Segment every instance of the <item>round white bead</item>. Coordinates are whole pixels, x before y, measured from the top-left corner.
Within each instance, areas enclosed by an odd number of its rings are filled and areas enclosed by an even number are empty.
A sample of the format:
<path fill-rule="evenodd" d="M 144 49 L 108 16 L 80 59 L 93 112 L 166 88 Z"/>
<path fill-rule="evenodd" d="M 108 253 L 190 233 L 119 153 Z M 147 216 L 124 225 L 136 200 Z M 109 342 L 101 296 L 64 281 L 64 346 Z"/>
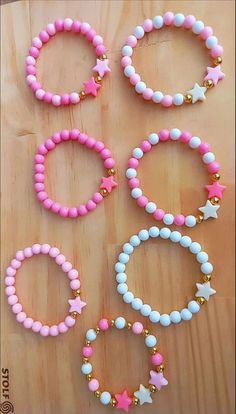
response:
<path fill-rule="evenodd" d="M 117 283 L 125 283 L 127 280 L 127 275 L 124 273 L 117 273 L 116 278 Z"/>
<path fill-rule="evenodd" d="M 145 34 L 144 30 L 142 26 L 136 26 L 134 30 L 134 34 L 137 39 L 141 39 L 144 35 Z"/>
<path fill-rule="evenodd" d="M 181 131 L 179 129 L 175 128 L 173 128 L 172 130 L 171 128 L 170 134 L 170 138 L 173 140 L 177 140 L 179 139 L 181 135 Z"/>
<path fill-rule="evenodd" d="M 171 323 L 170 316 L 167 314 L 162 314 L 160 317 L 160 322 L 162 326 L 169 326 Z"/>
<path fill-rule="evenodd" d="M 131 305 L 134 310 L 140 310 L 142 308 L 143 304 L 142 300 L 139 298 L 134 298 Z"/>
<path fill-rule="evenodd" d="M 215 161 L 215 156 L 212 152 L 208 152 L 204 154 L 202 158 L 203 162 L 206 164 L 208 164 L 214 161 Z"/>
<path fill-rule="evenodd" d="M 160 313 L 157 311 L 151 311 L 150 315 L 149 316 L 150 321 L 153 323 L 158 323 L 160 320 Z"/>
<path fill-rule="evenodd" d="M 102 392 L 102 393 L 100 397 L 100 402 L 104 405 L 108 405 L 110 402 L 111 398 L 111 394 L 109 392 L 106 391 Z"/>
<path fill-rule="evenodd" d="M 172 323 L 178 324 L 181 320 L 181 316 L 179 311 L 172 311 L 170 314 L 170 319 Z"/>
<path fill-rule="evenodd" d="M 117 317 L 115 320 L 115 327 L 118 329 L 124 329 L 126 324 L 126 320 L 122 317 Z"/>
<path fill-rule="evenodd" d="M 159 228 L 155 226 L 153 226 L 149 229 L 149 233 L 150 237 L 151 237 L 155 238 L 159 236 Z"/>
<path fill-rule="evenodd" d="M 136 83 L 135 87 L 135 91 L 140 94 L 142 94 L 146 88 L 146 84 L 144 82 L 140 81 Z"/>
<path fill-rule="evenodd" d="M 134 297 L 133 293 L 128 291 L 129 292 L 126 292 L 123 296 L 123 301 L 128 304 L 132 303 L 132 302 L 134 298 Z"/>
<path fill-rule="evenodd" d="M 208 261 L 208 254 L 205 252 L 202 251 L 198 253 L 196 257 L 198 262 L 202 264 Z"/>
<path fill-rule="evenodd" d="M 192 318 L 192 313 L 186 308 L 185 308 L 181 310 L 180 315 L 181 313 L 181 318 L 184 320 L 191 320 Z"/>
<path fill-rule="evenodd" d="M 139 188 L 133 188 L 131 192 L 131 196 L 135 199 L 140 198 L 138 197 L 142 196 L 142 190 Z"/>
<path fill-rule="evenodd" d="M 129 255 L 125 253 L 121 253 L 119 256 L 119 262 L 123 263 L 124 264 L 128 263 L 129 259 Z"/>
<path fill-rule="evenodd" d="M 185 221 L 185 225 L 188 227 L 194 227 L 196 224 L 196 217 L 192 216 L 193 215 L 188 215 L 187 217 L 186 215 Z"/>
<path fill-rule="evenodd" d="M 200 305 L 197 303 L 199 302 L 197 302 L 193 300 L 194 301 L 190 301 L 188 304 L 188 309 L 191 313 L 195 314 L 193 313 L 198 313 L 200 309 Z"/>
<path fill-rule="evenodd" d="M 163 17 L 158 15 L 159 16 L 155 16 L 153 19 L 153 24 L 154 28 L 159 29 L 163 27 Z"/>
<path fill-rule="evenodd" d="M 157 207 L 155 203 L 153 202 L 148 202 L 146 206 L 145 205 L 145 210 L 150 214 L 154 213 Z"/>
<path fill-rule="evenodd" d="M 97 338 L 97 335 L 94 329 L 89 329 L 86 334 L 86 338 L 87 340 L 92 342 L 93 341 Z"/>
<path fill-rule="evenodd" d="M 201 139 L 199 137 L 195 137 L 195 136 L 191 138 L 189 142 L 189 146 L 193 149 L 194 149 L 198 148 L 201 144 Z"/>
<path fill-rule="evenodd" d="M 180 241 L 182 237 L 181 233 L 177 231 L 172 231 L 174 232 L 171 232 L 170 236 L 170 240 L 175 243 L 181 242 Z"/>
<path fill-rule="evenodd" d="M 133 158 L 134 157 L 137 159 L 141 159 L 143 156 L 143 152 L 141 148 L 138 147 L 136 148 L 132 151 Z"/>
<path fill-rule="evenodd" d="M 124 73 L 126 77 L 131 77 L 135 72 L 135 68 L 131 65 L 129 65 L 124 68 Z"/>
<path fill-rule="evenodd" d="M 133 52 L 133 50 L 131 46 L 125 45 L 122 49 L 122 55 L 125 56 L 130 56 L 128 57 L 132 56 Z"/>
<path fill-rule="evenodd" d="M 184 100 L 184 98 L 183 94 L 179 93 L 178 93 L 174 95 L 173 98 L 173 103 L 175 106 L 179 106 L 183 104 Z"/>
<path fill-rule="evenodd" d="M 160 233 L 159 233 L 161 238 L 166 239 L 168 239 L 169 238 L 171 233 L 170 229 L 166 228 L 162 228 L 160 229 Z"/>
<path fill-rule="evenodd" d="M 168 213 L 164 215 L 163 220 L 164 224 L 169 225 L 173 224 L 174 220 L 174 216 L 171 214 Z"/>
<path fill-rule="evenodd" d="M 156 343 L 157 345 L 157 340 L 155 336 L 153 335 L 148 335 L 145 339 L 145 343 L 147 347 L 151 348 L 155 347 Z"/>
<path fill-rule="evenodd" d="M 118 284 L 117 288 L 117 292 L 120 294 L 124 295 L 128 290 L 128 287 L 126 283 L 121 283 L 119 284 Z"/>
<path fill-rule="evenodd" d="M 194 254 L 198 254 L 201 250 L 201 245 L 197 242 L 192 242 L 189 248 L 190 252 Z"/>
<path fill-rule="evenodd" d="M 174 26 L 179 27 L 181 27 L 185 20 L 185 16 L 181 13 L 177 13 L 174 18 Z"/>
<path fill-rule="evenodd" d="M 193 25 L 192 29 L 193 33 L 198 34 L 202 33 L 201 32 L 204 28 L 204 23 L 202 21 L 198 20 L 199 21 L 196 21 Z"/>
<path fill-rule="evenodd" d="M 148 138 L 148 140 L 152 145 L 156 145 L 159 141 L 159 136 L 155 133 L 151 133 Z"/>
<path fill-rule="evenodd" d="M 208 49 L 211 49 L 218 44 L 218 40 L 216 36 L 210 36 L 206 39 L 205 44 Z"/>
<path fill-rule="evenodd" d="M 137 175 L 137 171 L 133 168 L 128 168 L 126 172 L 126 176 L 128 179 L 135 178 Z"/>
<path fill-rule="evenodd" d="M 148 316 L 150 315 L 151 311 L 152 310 L 150 305 L 146 304 L 144 304 L 141 309 L 140 311 L 142 315 L 147 317 Z"/>
<path fill-rule="evenodd" d="M 92 371 L 92 365 L 90 363 L 86 363 L 84 364 L 83 364 L 81 368 L 81 372 L 85 375 L 89 375 Z"/>
<path fill-rule="evenodd" d="M 138 235 L 138 236 L 141 241 L 145 241 L 149 239 L 149 234 L 147 230 L 145 229 L 144 229 L 140 231 Z"/>
<path fill-rule="evenodd" d="M 160 103 L 161 102 L 163 97 L 163 93 L 159 91 L 155 91 L 153 94 L 152 98 L 153 102 L 158 103 Z"/>
<path fill-rule="evenodd" d="M 211 274 L 213 270 L 213 267 L 211 263 L 210 262 L 206 262 L 201 265 L 201 269 L 202 273 L 207 274 Z"/>
<path fill-rule="evenodd" d="M 183 247 L 189 247 L 191 245 L 192 241 L 190 237 L 188 236 L 183 236 L 180 241 L 180 245 Z"/>

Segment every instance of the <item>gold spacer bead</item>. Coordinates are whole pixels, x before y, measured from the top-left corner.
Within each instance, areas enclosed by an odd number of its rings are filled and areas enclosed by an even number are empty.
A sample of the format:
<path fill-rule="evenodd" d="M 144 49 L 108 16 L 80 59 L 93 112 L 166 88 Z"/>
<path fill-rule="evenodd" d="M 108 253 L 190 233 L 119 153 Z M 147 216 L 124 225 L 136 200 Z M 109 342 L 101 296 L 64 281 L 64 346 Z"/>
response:
<path fill-rule="evenodd" d="M 210 79 L 206 80 L 203 82 L 203 84 L 204 86 L 208 89 L 212 88 L 214 85 L 213 81 Z"/>
<path fill-rule="evenodd" d="M 202 223 L 204 219 L 204 216 L 202 214 L 198 214 L 196 217 L 196 220 L 198 224 Z"/>
<path fill-rule="evenodd" d="M 110 322 L 110 326 L 113 327 L 114 327 L 115 324 L 115 320 L 113 318 Z"/>
<path fill-rule="evenodd" d="M 90 381 L 91 381 L 92 377 L 91 373 L 90 375 L 89 373 L 86 377 L 87 380 Z"/>
<path fill-rule="evenodd" d="M 126 324 L 127 329 L 131 329 L 132 327 L 132 323 L 128 322 L 127 321 L 127 326 Z"/>
<path fill-rule="evenodd" d="M 85 99 L 86 97 L 86 93 L 83 91 L 82 90 L 79 94 L 81 100 Z"/>
<path fill-rule="evenodd" d="M 151 349 L 150 352 L 153 356 L 154 355 L 157 353 L 157 347 L 156 349 L 155 347 Z"/>
<path fill-rule="evenodd" d="M 73 291 L 75 297 L 76 297 L 80 296 L 81 292 L 79 289 L 75 291 Z"/>
<path fill-rule="evenodd" d="M 162 365 L 157 366 L 156 370 L 159 372 L 163 372 L 164 370 L 164 365 L 160 364 Z"/>
<path fill-rule="evenodd" d="M 146 337 L 149 335 L 149 331 L 146 329 L 143 331 L 143 335 Z"/>
<path fill-rule="evenodd" d="M 100 398 L 101 394 L 101 393 L 98 389 L 97 391 L 95 391 L 94 395 L 96 396 L 94 397 Z"/>
<path fill-rule="evenodd" d="M 108 191 L 105 189 L 100 189 L 100 194 L 104 197 L 106 197 L 108 195 Z"/>
<path fill-rule="evenodd" d="M 107 55 L 105 54 L 102 55 L 98 58 L 101 60 L 103 60 L 107 59 Z"/>
<path fill-rule="evenodd" d="M 133 405 L 137 406 L 139 403 L 139 399 L 137 397 L 133 397 L 133 402 L 132 400 L 133 404 Z"/>
<path fill-rule="evenodd" d="M 223 59 L 221 59 L 223 58 L 219 56 L 213 60 L 214 65 L 217 66 L 220 64 L 222 64 Z"/>
<path fill-rule="evenodd" d="M 211 275 L 203 275 L 203 281 L 205 282 L 209 282 L 211 279 Z"/>
<path fill-rule="evenodd" d="M 201 305 L 203 305 L 205 302 L 205 298 L 201 297 L 197 297 L 196 301 Z"/>
<path fill-rule="evenodd" d="M 109 169 L 108 168 L 107 172 L 109 176 L 114 176 L 116 174 L 116 170 L 113 168 Z"/>
<path fill-rule="evenodd" d="M 95 331 L 98 335 L 100 332 L 100 328 L 98 326 L 95 330 Z"/>
<path fill-rule="evenodd" d="M 113 397 L 112 399 L 111 397 L 110 404 L 112 407 L 116 407 L 117 403 L 116 399 Z"/>
<path fill-rule="evenodd" d="M 98 76 L 97 75 L 96 81 L 97 83 L 101 83 L 102 79 L 102 77 Z"/>
<path fill-rule="evenodd" d="M 156 386 L 154 385 L 149 385 L 149 390 L 153 393 L 155 393 L 157 390 Z"/>
<path fill-rule="evenodd" d="M 85 342 L 86 346 L 90 346 L 91 342 L 92 341 L 86 340 Z"/>
<path fill-rule="evenodd" d="M 218 173 L 214 173 L 216 174 L 212 174 L 211 177 L 212 181 L 216 181 L 220 180 L 220 174 Z"/>
<path fill-rule="evenodd" d="M 76 319 L 78 314 L 75 310 L 74 312 L 71 312 L 70 315 L 72 318 Z"/>
<path fill-rule="evenodd" d="M 88 358 L 83 358 L 83 362 L 86 363 L 88 363 L 89 359 L 88 361 Z"/>
<path fill-rule="evenodd" d="M 218 204 L 219 204 L 219 198 L 217 197 L 212 197 L 210 200 L 211 204 L 215 205 Z"/>
<path fill-rule="evenodd" d="M 192 103 L 192 95 L 190 94 L 186 94 L 184 97 L 185 104 L 186 103 Z"/>

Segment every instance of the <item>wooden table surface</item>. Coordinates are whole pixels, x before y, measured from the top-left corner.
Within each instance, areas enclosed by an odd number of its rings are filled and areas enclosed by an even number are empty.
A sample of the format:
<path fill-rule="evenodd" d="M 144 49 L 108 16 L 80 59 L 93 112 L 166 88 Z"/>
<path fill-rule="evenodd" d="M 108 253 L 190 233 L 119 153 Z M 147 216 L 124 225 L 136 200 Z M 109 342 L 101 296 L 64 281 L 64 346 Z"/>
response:
<path fill-rule="evenodd" d="M 10 383 L 10 398 L 17 414 L 106 414 L 115 409 L 102 406 L 88 390 L 86 381 L 80 371 L 82 346 L 86 330 L 95 326 L 99 318 L 123 315 L 130 321 L 141 320 L 159 338 L 159 350 L 164 354 L 169 385 L 154 397 L 153 404 L 131 409 L 134 414 L 232 414 L 234 410 L 234 253 L 234 238 L 232 230 L 234 223 L 234 55 L 234 1 L 43 1 L 14 1 L 2 6 L 2 293 L 2 366 L 9 369 Z M 151 132 L 173 127 L 188 130 L 210 143 L 221 165 L 222 181 L 227 187 L 218 220 L 206 222 L 192 229 L 183 229 L 183 233 L 200 242 L 214 265 L 213 286 L 218 292 L 192 321 L 169 327 L 154 326 L 125 304 L 116 292 L 114 265 L 123 243 L 138 230 L 157 224 L 131 200 L 125 176 L 127 161 L 132 149 Z M 225 50 L 222 69 L 226 74 L 224 81 L 208 93 L 206 102 L 174 109 L 163 109 L 138 97 L 120 69 L 121 48 L 134 27 L 148 17 L 164 13 L 167 9 L 193 15 L 213 27 Z M 33 188 L 33 159 L 36 148 L 54 131 L 76 128 L 104 141 L 114 154 L 117 163 L 119 186 L 96 211 L 81 219 L 63 219 L 47 211 L 37 202 Z M 67 16 L 89 22 L 104 38 L 112 71 L 104 80 L 99 96 L 72 107 L 58 109 L 37 101 L 25 83 L 24 60 L 32 38 L 50 22 Z M 88 302 L 74 329 L 56 338 L 43 338 L 21 327 L 10 310 L 3 289 L 4 270 L 16 251 L 37 242 L 56 245 L 81 273 L 83 298 Z M 182 307 L 194 296 L 196 282 L 200 281 L 199 267 L 191 254 L 168 241 L 157 240 L 148 242 L 136 250 L 128 266 L 129 283 L 134 292 L 163 313 Z M 167 143 L 152 151 L 141 163 L 139 174 L 146 194 L 168 211 L 196 214 L 197 208 L 205 202 L 208 177 L 199 155 L 179 143 Z M 177 29 L 164 29 L 145 37 L 134 54 L 134 64 L 150 87 L 172 93 L 189 89 L 195 81 L 201 82 L 205 67 L 211 63 L 206 49 L 193 35 Z M 112 332 L 100 337 L 95 346 L 94 370 L 103 387 L 114 393 L 127 389 L 134 391 L 139 383 L 148 384 L 149 357 L 142 340 L 126 332 Z M 49 257 L 37 257 L 25 262 L 17 277 L 17 291 L 26 311 L 34 317 L 51 324 L 61 320 L 68 310 L 67 301 L 71 294 L 65 275 Z M 52 197 L 69 206 L 84 202 L 99 185 L 104 170 L 96 155 L 74 144 L 68 143 L 61 146 L 47 158 L 47 188 Z M 94 51 L 79 35 L 59 34 L 42 51 L 38 64 L 41 81 L 46 88 L 59 92 L 80 89 L 94 65 Z"/>

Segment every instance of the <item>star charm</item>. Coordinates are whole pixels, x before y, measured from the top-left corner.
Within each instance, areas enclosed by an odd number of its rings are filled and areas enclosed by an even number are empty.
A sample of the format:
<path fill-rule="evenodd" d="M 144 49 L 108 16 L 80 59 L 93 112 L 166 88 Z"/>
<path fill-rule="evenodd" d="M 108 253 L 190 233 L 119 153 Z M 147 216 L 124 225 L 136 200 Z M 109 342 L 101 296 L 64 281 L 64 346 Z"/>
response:
<path fill-rule="evenodd" d="M 110 60 L 106 59 L 103 60 L 97 59 L 97 64 L 93 68 L 94 71 L 98 72 L 99 76 L 102 77 L 107 73 L 112 71 L 111 70 L 108 65 Z"/>
<path fill-rule="evenodd" d="M 115 399 L 116 397 L 117 403 L 116 407 L 117 409 L 121 409 L 126 412 L 130 411 L 129 410 L 129 407 L 132 403 L 132 398 L 129 397 L 127 392 L 126 390 L 121 394 L 115 394 Z"/>
<path fill-rule="evenodd" d="M 206 220 L 211 217 L 214 218 L 218 218 L 217 211 L 220 207 L 220 205 L 213 205 L 208 199 L 205 205 L 205 206 L 200 207 L 199 210 L 200 211 L 204 214 L 204 220 Z"/>
<path fill-rule="evenodd" d="M 198 289 L 197 293 L 194 295 L 197 297 L 203 297 L 208 301 L 210 296 L 216 293 L 216 291 L 210 287 L 210 282 L 209 282 L 201 284 L 199 283 L 196 284 L 196 285 Z"/>
<path fill-rule="evenodd" d="M 77 313 L 81 314 L 82 310 L 82 308 L 86 306 L 86 303 L 82 301 L 81 300 L 79 296 L 78 296 L 74 299 L 72 299 L 68 300 L 68 302 L 70 306 L 69 312 L 77 312 Z"/>
<path fill-rule="evenodd" d="M 192 95 L 192 103 L 194 103 L 198 101 L 204 101 L 206 99 L 205 94 L 205 93 L 207 90 L 207 88 L 203 86 L 202 88 L 198 83 L 195 83 L 194 88 L 186 92 Z"/>
<path fill-rule="evenodd" d="M 205 187 L 208 191 L 209 192 L 208 197 L 209 198 L 216 196 L 217 197 L 220 199 L 222 199 L 222 193 L 226 188 L 226 186 L 223 186 L 218 183 L 219 182 L 214 182 L 214 183 L 210 185 L 206 185 Z"/>
<path fill-rule="evenodd" d="M 158 372 L 151 370 L 150 373 L 151 379 L 149 380 L 149 384 L 155 385 L 158 390 L 161 390 L 162 387 L 167 385 L 168 383 L 168 382 L 164 377 L 162 372 Z"/>
<path fill-rule="evenodd" d="M 138 398 L 141 406 L 142 405 L 145 403 L 152 403 L 151 392 L 148 388 L 145 388 L 141 383 L 139 389 L 139 390 L 135 392 L 134 391 L 134 396 Z"/>
<path fill-rule="evenodd" d="M 113 175 L 108 177 L 102 177 L 102 184 L 100 186 L 101 189 L 106 189 L 110 194 L 112 190 L 112 188 L 113 188 L 117 186 L 118 185 L 114 179 Z"/>
<path fill-rule="evenodd" d="M 97 96 L 97 92 L 101 87 L 101 85 L 95 81 L 94 77 L 92 77 L 92 78 L 85 82 L 84 83 L 85 89 L 85 93 L 86 95 L 90 94 L 96 97 Z"/>
<path fill-rule="evenodd" d="M 218 66 L 214 67 L 207 67 L 207 74 L 204 79 L 205 80 L 212 80 L 215 86 L 218 82 L 225 77 L 225 75 L 221 70 L 221 68 L 219 64 Z"/>

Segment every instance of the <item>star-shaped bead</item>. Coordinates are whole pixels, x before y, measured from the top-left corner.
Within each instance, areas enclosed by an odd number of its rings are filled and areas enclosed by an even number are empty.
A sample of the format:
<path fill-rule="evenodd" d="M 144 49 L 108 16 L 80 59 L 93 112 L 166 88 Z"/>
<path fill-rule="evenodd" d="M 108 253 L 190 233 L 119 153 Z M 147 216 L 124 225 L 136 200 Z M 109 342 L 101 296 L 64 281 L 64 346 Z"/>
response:
<path fill-rule="evenodd" d="M 226 186 L 223 186 L 218 183 L 219 182 L 214 182 L 214 183 L 210 185 L 206 185 L 205 187 L 208 191 L 209 192 L 208 197 L 209 198 L 216 196 L 217 197 L 220 199 L 222 199 L 222 194 L 223 192 L 226 188 Z"/>
<path fill-rule="evenodd" d="M 214 67 L 207 67 L 207 74 L 204 79 L 205 80 L 212 80 L 215 86 L 218 82 L 225 77 L 225 75 L 221 70 L 221 68 L 219 64 L 218 66 Z"/>
<path fill-rule="evenodd" d="M 194 295 L 197 297 L 203 297 L 208 301 L 210 296 L 216 293 L 216 291 L 212 288 L 211 287 L 210 282 L 209 282 L 201 284 L 199 283 L 196 284 L 198 290 L 196 294 Z"/>
<path fill-rule="evenodd" d="M 115 394 L 115 399 L 116 397 L 117 403 L 116 407 L 117 409 L 121 409 L 126 412 L 130 411 L 129 410 L 129 407 L 132 403 L 132 398 L 129 397 L 127 392 L 126 390 L 121 394 Z"/>
<path fill-rule="evenodd" d="M 98 73 L 100 77 L 102 77 L 107 73 L 111 71 L 111 70 L 108 65 L 109 64 L 109 60 L 107 59 L 102 60 L 98 59 L 97 58 L 97 62 L 96 66 L 93 67 L 93 71 L 99 72 Z"/>
<path fill-rule="evenodd" d="M 206 99 L 205 94 L 205 93 L 207 90 L 207 88 L 203 86 L 201 86 L 197 83 L 195 83 L 194 88 L 186 92 L 192 95 L 192 103 L 194 103 L 198 101 L 204 101 Z"/>
<path fill-rule="evenodd" d="M 145 403 L 152 403 L 151 392 L 148 388 L 145 388 L 141 383 L 139 389 L 139 390 L 135 392 L 134 391 L 134 396 L 138 398 L 141 406 L 142 405 Z"/>
<path fill-rule="evenodd" d="M 205 206 L 200 207 L 199 210 L 200 211 L 204 214 L 204 220 L 207 220 L 209 218 L 218 218 L 217 211 L 220 207 L 220 205 L 213 205 L 208 199 L 205 205 Z"/>
<path fill-rule="evenodd" d="M 101 189 L 106 189 L 110 194 L 112 190 L 112 188 L 113 188 L 117 186 L 118 185 L 114 179 L 113 175 L 108 177 L 102 177 L 102 184 L 100 186 Z"/>
<path fill-rule="evenodd" d="M 77 312 L 77 313 L 81 314 L 82 310 L 86 305 L 86 303 L 82 301 L 80 297 L 78 296 L 74 299 L 69 299 L 68 302 L 70 306 L 69 312 Z"/>
<path fill-rule="evenodd" d="M 168 381 L 164 377 L 162 372 L 157 372 L 152 370 L 151 369 L 150 374 L 151 379 L 149 380 L 149 384 L 155 385 L 158 390 L 161 390 L 162 387 L 167 385 L 168 383 Z"/>
<path fill-rule="evenodd" d="M 92 77 L 92 78 L 85 82 L 84 83 L 85 89 L 85 93 L 86 95 L 90 94 L 96 97 L 97 96 L 97 92 L 101 87 L 101 85 L 95 81 L 94 77 Z"/>

